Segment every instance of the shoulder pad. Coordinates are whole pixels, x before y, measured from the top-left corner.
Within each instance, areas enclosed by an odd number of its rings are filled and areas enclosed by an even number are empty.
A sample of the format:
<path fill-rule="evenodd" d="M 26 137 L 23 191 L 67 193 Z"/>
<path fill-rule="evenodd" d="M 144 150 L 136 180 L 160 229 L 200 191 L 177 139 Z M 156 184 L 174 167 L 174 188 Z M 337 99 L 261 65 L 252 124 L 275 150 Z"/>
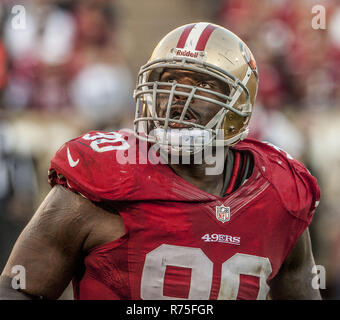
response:
<path fill-rule="evenodd" d="M 96 201 L 100 200 L 108 191 L 107 187 L 110 186 L 114 189 L 117 184 L 112 182 L 116 179 L 120 179 L 122 184 L 127 182 L 121 180 L 129 179 L 122 172 L 126 172 L 116 160 L 116 151 L 129 149 L 129 145 L 124 134 L 117 132 L 108 132 L 92 131 L 65 143 L 59 150 L 51 160 L 49 179 L 51 185 L 58 183 L 65 185 L 69 188 L 80 193 L 86 197 Z M 119 197 L 120 189 L 112 190 Z"/>
<path fill-rule="evenodd" d="M 254 154 L 255 164 L 259 166 L 263 174 L 268 180 L 277 192 L 283 205 L 289 213 L 296 217 L 305 221 L 311 221 L 314 212 L 320 201 L 320 189 L 316 179 L 301 162 L 295 159 L 286 152 L 275 145 L 266 142 L 262 142 L 252 139 L 247 139 L 236 146 L 242 149 L 247 149 Z"/>
<path fill-rule="evenodd" d="M 60 184 L 94 201 L 127 201 L 150 200 L 189 200 L 185 193 L 176 191 L 173 175 L 169 167 L 158 157 L 155 152 L 151 152 L 148 143 L 137 139 L 131 130 L 122 130 L 114 132 L 93 131 L 67 142 L 60 148 L 52 159 L 49 172 L 49 181 L 50 185 Z"/>

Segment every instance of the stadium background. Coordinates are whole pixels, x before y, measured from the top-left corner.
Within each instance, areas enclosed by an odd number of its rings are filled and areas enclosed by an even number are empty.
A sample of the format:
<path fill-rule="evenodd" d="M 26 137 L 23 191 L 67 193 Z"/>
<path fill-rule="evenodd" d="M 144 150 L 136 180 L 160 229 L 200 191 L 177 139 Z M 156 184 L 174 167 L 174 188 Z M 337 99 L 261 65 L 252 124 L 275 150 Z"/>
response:
<path fill-rule="evenodd" d="M 340 299 L 340 211 L 339 207 L 340 149 L 340 5 L 338 1 L 288 0 L 176 0 L 168 1 L 150 0 L 140 1 L 130 0 L 50 1 L 43 0 L 13 1 L 5 0 L 0 3 L 0 267 L 2 271 L 15 240 L 49 190 L 47 175 L 50 158 L 62 143 L 91 129 L 114 129 L 131 127 L 134 114 L 133 88 L 139 67 L 146 62 L 152 50 L 162 36 L 179 25 L 201 21 L 215 22 L 229 28 L 243 39 L 254 53 L 259 67 L 260 85 L 256 106 L 251 125 L 251 136 L 274 143 L 305 163 L 309 169 L 318 179 L 322 192 L 321 203 L 310 228 L 316 264 L 324 266 L 326 273 L 326 288 L 320 291 L 324 299 Z M 313 29 L 313 5 L 322 5 L 326 10 L 326 29 Z M 22 4 L 26 15 L 24 29 L 15 28 L 13 6 Z M 72 299 L 70 286 L 60 299 Z"/>

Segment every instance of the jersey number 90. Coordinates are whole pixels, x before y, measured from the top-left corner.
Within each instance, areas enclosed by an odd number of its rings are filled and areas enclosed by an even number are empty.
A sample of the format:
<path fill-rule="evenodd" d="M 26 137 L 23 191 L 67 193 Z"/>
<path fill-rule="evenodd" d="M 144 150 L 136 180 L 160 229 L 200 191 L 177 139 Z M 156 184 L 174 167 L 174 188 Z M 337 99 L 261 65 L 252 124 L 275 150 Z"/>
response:
<path fill-rule="evenodd" d="M 201 249 L 197 248 L 171 245 L 164 244 L 149 252 L 146 256 L 141 282 L 141 298 L 147 300 L 151 299 L 155 300 L 164 299 L 182 299 L 178 297 L 171 297 L 163 295 L 164 279 L 167 266 L 173 266 L 187 268 L 191 269 L 190 289 L 189 290 L 188 299 L 197 300 L 208 300 L 210 296 L 210 292 L 213 278 L 213 263 L 204 253 Z M 240 275 L 251 275 L 259 278 L 259 287 L 257 299 L 266 299 L 269 288 L 266 281 L 272 271 L 271 265 L 268 258 L 245 254 L 237 253 L 222 264 L 220 289 L 217 299 L 228 300 L 234 300 L 237 298 L 240 282 Z"/>

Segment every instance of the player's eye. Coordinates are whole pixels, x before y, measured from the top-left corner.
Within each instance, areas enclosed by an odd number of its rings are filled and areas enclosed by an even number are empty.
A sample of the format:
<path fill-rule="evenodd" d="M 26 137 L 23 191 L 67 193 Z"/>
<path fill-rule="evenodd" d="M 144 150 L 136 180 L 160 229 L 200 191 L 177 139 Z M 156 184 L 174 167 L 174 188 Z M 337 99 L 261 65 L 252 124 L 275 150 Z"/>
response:
<path fill-rule="evenodd" d="M 212 84 L 208 82 L 203 81 L 199 83 L 198 84 L 197 86 L 207 89 L 211 89 L 213 88 Z"/>
<path fill-rule="evenodd" d="M 166 82 L 173 83 L 178 83 L 177 80 L 176 80 L 172 78 L 168 78 L 167 80 L 166 78 Z"/>

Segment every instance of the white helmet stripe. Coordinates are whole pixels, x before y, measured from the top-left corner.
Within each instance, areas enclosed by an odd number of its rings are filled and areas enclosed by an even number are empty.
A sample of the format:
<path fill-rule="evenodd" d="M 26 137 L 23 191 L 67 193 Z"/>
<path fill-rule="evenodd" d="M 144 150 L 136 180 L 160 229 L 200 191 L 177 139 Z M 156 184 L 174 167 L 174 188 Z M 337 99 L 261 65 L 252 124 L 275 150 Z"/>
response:
<path fill-rule="evenodd" d="M 192 51 L 195 51 L 196 46 L 204 30 L 209 24 L 210 23 L 205 23 L 201 22 L 203 23 L 197 23 L 192 29 L 187 39 L 185 44 L 184 49 Z"/>

